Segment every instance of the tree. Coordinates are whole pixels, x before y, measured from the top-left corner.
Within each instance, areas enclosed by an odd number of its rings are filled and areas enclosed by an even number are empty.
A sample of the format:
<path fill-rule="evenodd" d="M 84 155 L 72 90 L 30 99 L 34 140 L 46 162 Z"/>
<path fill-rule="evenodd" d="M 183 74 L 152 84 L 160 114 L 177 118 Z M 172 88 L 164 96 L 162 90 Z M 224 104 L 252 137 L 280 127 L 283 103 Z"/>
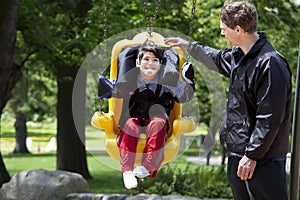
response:
<path fill-rule="evenodd" d="M 46 75 L 40 72 L 41 66 L 38 62 L 33 62 L 30 60 L 24 60 L 20 63 L 24 63 L 24 67 L 22 67 L 23 75 L 20 81 L 16 85 L 13 91 L 12 96 L 8 102 L 6 108 L 10 110 L 15 116 L 15 124 L 14 122 L 16 143 L 13 153 L 30 153 L 27 147 L 26 140 L 27 142 L 27 129 L 26 122 L 28 121 L 39 122 L 47 120 L 48 123 L 53 119 L 56 113 L 55 111 L 56 103 L 55 98 L 55 94 L 56 88 L 53 80 L 44 76 Z M 19 47 L 17 43 L 16 48 L 17 52 Z M 15 63 L 17 60 L 15 55 L 15 57 Z"/>
<path fill-rule="evenodd" d="M 13 59 L 16 37 L 16 27 L 17 13 L 19 4 L 19 0 L 13 0 L 9 1 L 1 0 L 0 3 L 0 120 L 3 109 L 11 95 L 12 90 L 17 82 L 21 77 L 21 70 L 18 66 L 14 64 Z M 9 181 L 10 177 L 6 169 L 2 156 L 0 151 L 0 187 L 4 183 Z"/>
<path fill-rule="evenodd" d="M 43 61 L 35 60 L 37 50 L 30 46 L 31 41 L 25 41 L 22 32 L 26 30 L 23 24 L 19 23 L 18 26 L 16 47 L 15 48 L 14 62 L 22 68 L 23 76 L 14 89 L 11 97 L 6 107 L 15 115 L 15 124 L 14 122 L 15 131 L 16 145 L 12 153 L 29 153 L 26 142 L 27 140 L 27 129 L 26 122 L 29 121 L 40 122 L 46 119 L 53 119 L 55 115 L 55 98 L 54 96 L 56 87 L 55 86 L 52 74 L 46 70 Z"/>
<path fill-rule="evenodd" d="M 57 132 L 57 169 L 70 171 L 79 173 L 88 179 L 91 178 L 87 167 L 85 146 L 84 141 L 84 130 L 79 130 L 78 126 L 76 126 L 73 116 L 72 103 L 72 96 L 74 83 L 82 60 L 82 55 L 86 55 L 85 44 L 73 38 L 76 34 L 81 35 L 81 30 L 87 27 L 86 26 L 84 19 L 85 14 L 91 7 L 90 1 L 77 1 L 79 2 L 66 3 L 57 7 L 61 12 L 70 14 L 61 17 L 59 12 L 57 15 L 59 22 L 64 22 L 61 20 L 67 20 L 67 23 L 63 24 L 64 23 L 59 24 L 60 27 L 65 26 L 63 30 L 72 30 L 70 37 L 75 40 L 74 43 L 61 37 L 58 41 L 53 40 L 53 44 L 57 45 L 61 49 L 66 48 L 61 54 L 56 54 L 56 61 L 52 60 L 56 68 L 56 76 L 58 85 L 57 104 L 57 121 L 58 125 Z M 84 101 L 77 104 L 77 109 L 84 111 L 81 114 L 83 117 L 79 123 L 85 123 L 84 116 L 85 105 Z M 70 47 L 65 48 L 66 45 L 70 45 Z M 54 50 L 51 47 L 50 51 Z M 68 31 L 64 32 L 68 34 Z M 69 58 L 70 51 L 71 54 Z"/>
<path fill-rule="evenodd" d="M 26 116 L 28 112 L 27 100 L 28 94 L 28 85 L 26 80 L 23 76 L 17 84 L 13 91 L 12 96 L 12 97 L 9 101 L 8 106 L 12 111 L 15 115 L 15 124 L 14 122 L 15 134 L 16 144 L 13 153 L 29 153 L 29 151 L 26 144 L 27 134 L 27 125 L 26 127 L 27 118 Z M 19 65 L 22 69 L 25 62 L 21 62 L 23 63 Z"/>
<path fill-rule="evenodd" d="M 72 95 L 74 82 L 81 63 L 86 53 L 89 43 L 85 37 L 86 32 L 89 24 L 85 20 L 85 16 L 91 7 L 90 1 L 54 1 L 56 2 L 48 1 L 42 2 L 28 1 L 24 1 L 20 8 L 20 30 L 23 36 L 25 44 L 36 53 L 32 60 L 43 62 L 44 66 L 43 69 L 51 74 L 56 78 L 57 84 L 57 169 L 70 171 L 79 173 L 86 178 L 91 178 L 88 169 L 86 159 L 86 154 L 83 134 L 82 130 L 78 130 L 73 118 L 72 105 Z M 84 111 L 84 102 L 80 102 L 77 106 Z M 31 37 L 35 34 L 35 38 Z M 81 120 L 84 122 L 84 118 Z"/>

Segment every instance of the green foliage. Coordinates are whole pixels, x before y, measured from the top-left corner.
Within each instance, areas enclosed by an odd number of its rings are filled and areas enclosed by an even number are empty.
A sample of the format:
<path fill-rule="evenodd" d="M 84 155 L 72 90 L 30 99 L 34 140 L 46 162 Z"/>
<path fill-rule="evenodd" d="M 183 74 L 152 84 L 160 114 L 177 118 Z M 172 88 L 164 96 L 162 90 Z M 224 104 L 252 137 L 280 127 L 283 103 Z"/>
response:
<path fill-rule="evenodd" d="M 11 175 L 12 176 L 17 173 L 24 171 L 35 169 L 55 170 L 55 158 L 56 158 L 55 154 L 51 153 L 45 153 L 41 154 L 3 154 L 3 159 L 8 170 Z"/>
<path fill-rule="evenodd" d="M 259 15 L 259 25 L 258 29 L 267 33 L 268 38 L 277 50 L 286 57 L 291 67 L 293 74 L 295 75 L 297 64 L 298 49 L 299 45 L 300 31 L 299 22 L 300 24 L 299 6 L 295 5 L 292 1 L 281 0 L 269 1 L 261 1 L 255 0 L 254 3 L 256 5 Z"/>
<path fill-rule="evenodd" d="M 17 39 L 17 47 L 15 57 L 18 64 L 27 59 L 30 63 L 28 69 L 28 74 L 34 74 L 38 73 L 41 77 L 47 77 L 54 80 L 58 68 L 78 67 L 85 57 L 94 47 L 103 42 L 104 32 L 104 17 L 103 0 L 76 1 L 35 1 L 25 0 L 20 3 L 19 14 L 19 19 Z M 271 42 L 288 60 L 295 75 L 297 63 L 298 49 L 300 34 L 299 25 L 299 7 L 288 1 L 282 0 L 267 1 L 257 0 L 252 1 L 257 7 L 259 15 L 259 30 L 266 31 Z M 219 13 L 224 1 L 215 0 L 211 1 L 200 0 L 197 1 L 192 38 L 208 45 L 218 48 L 224 48 L 226 44 L 225 39 L 220 36 L 219 21 Z M 147 21 L 142 1 L 120 0 L 114 1 L 107 1 L 107 36 L 108 38 L 124 31 L 136 28 L 147 27 Z M 184 34 L 188 35 L 190 30 L 192 1 L 172 0 L 163 0 L 159 8 L 157 17 L 154 23 L 154 27 L 160 27 L 175 30 Z M 204 80 L 208 77 L 214 78 L 215 73 L 208 73 L 202 74 L 204 67 L 201 66 L 201 73 L 196 73 L 198 102 L 201 117 L 200 121 L 204 122 L 209 125 L 211 117 L 211 106 L 219 103 L 212 100 L 210 93 L 214 96 L 214 93 Z M 156 1 L 147 1 L 147 7 L 150 18 L 153 16 L 157 5 Z M 224 90 L 224 88 L 215 88 L 215 90 Z M 38 87 L 38 91 L 44 90 Z M 87 103 L 94 105 L 94 102 Z M 107 106 L 105 103 L 105 110 Z"/>
<path fill-rule="evenodd" d="M 56 82 L 49 78 L 45 76 L 41 75 L 40 70 L 35 70 L 30 74 L 28 74 L 30 66 L 33 63 L 29 61 L 25 63 L 23 72 L 23 76 L 14 89 L 12 96 L 7 105 L 7 109 L 15 114 L 18 112 L 21 112 L 25 114 L 28 121 L 33 121 L 38 122 L 45 121 L 51 119 L 53 122 L 56 111 L 56 100 L 55 96 L 56 92 Z M 37 63 L 34 63 L 36 67 L 41 66 Z"/>
<path fill-rule="evenodd" d="M 161 195 L 167 195 L 171 194 L 187 196 L 192 196 L 202 198 L 232 198 L 231 191 L 229 186 L 227 182 L 226 173 L 224 169 L 224 166 L 220 167 L 200 166 L 195 167 L 190 165 L 191 164 L 186 164 L 185 168 L 178 167 L 173 165 L 171 166 L 168 165 L 162 168 L 159 172 L 157 178 L 153 179 L 151 178 L 147 178 L 140 182 L 138 188 L 136 192 L 141 194 L 142 192 L 151 194 L 153 193 Z"/>

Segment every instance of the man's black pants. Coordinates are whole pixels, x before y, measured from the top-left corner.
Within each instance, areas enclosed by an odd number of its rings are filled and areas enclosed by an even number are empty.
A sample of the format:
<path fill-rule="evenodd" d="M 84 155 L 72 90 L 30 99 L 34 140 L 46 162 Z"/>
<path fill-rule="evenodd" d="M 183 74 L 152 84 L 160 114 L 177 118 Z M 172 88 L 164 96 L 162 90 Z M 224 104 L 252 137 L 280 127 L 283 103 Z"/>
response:
<path fill-rule="evenodd" d="M 246 181 L 242 181 L 237 175 L 237 171 L 240 157 L 230 156 L 228 159 L 227 173 L 229 182 L 232 190 L 234 199 L 237 200 L 287 200 L 288 196 L 286 178 L 286 172 L 285 167 L 286 163 L 286 159 L 285 157 L 273 159 L 262 161 L 258 161 L 252 178 Z"/>

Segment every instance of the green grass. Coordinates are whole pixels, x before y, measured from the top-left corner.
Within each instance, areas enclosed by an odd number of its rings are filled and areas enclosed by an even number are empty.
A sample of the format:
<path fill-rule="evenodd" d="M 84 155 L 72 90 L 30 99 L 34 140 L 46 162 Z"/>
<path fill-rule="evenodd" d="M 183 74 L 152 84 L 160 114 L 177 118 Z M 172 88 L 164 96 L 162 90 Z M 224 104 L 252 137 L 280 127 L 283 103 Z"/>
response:
<path fill-rule="evenodd" d="M 28 148 L 31 154 L 11 154 L 15 146 L 15 139 L 14 134 L 15 130 L 11 122 L 5 122 L 1 121 L 1 132 L 0 145 L 1 151 L 5 165 L 10 175 L 11 176 L 22 171 L 27 171 L 37 169 L 56 170 L 56 156 L 55 152 L 45 152 L 44 150 L 52 137 L 56 137 L 56 124 L 49 124 L 45 125 L 43 124 L 29 123 L 28 128 L 28 138 L 32 140 L 32 144 Z M 87 181 L 89 185 L 90 189 L 93 193 L 117 193 L 124 189 L 120 170 L 120 166 L 117 162 L 112 160 L 106 153 L 102 151 L 104 146 L 104 135 L 103 131 L 98 130 L 90 126 L 86 126 L 86 143 L 88 155 L 87 159 L 89 171 L 93 178 L 93 179 Z M 39 147 L 41 152 L 36 152 Z"/>
<path fill-rule="evenodd" d="M 20 154 L 22 155 L 11 154 L 15 146 L 14 129 L 13 124 L 9 122 L 5 122 L 1 121 L 1 133 L 0 144 L 2 156 L 7 169 L 11 176 L 22 171 L 27 171 L 36 169 L 55 170 L 56 168 L 56 156 L 55 151 L 49 152 L 45 152 L 44 150 L 52 137 L 56 137 L 56 124 L 37 124 L 29 123 L 28 128 L 28 138 L 32 139 L 32 144 L 28 148 L 31 154 Z M 116 161 L 109 157 L 104 150 L 104 135 L 103 131 L 94 128 L 90 126 L 86 126 L 86 141 L 88 169 L 93 178 L 93 179 L 87 181 L 91 192 L 96 193 L 126 193 L 133 192 L 124 189 L 122 177 L 120 170 L 121 167 L 118 161 Z M 186 164 L 185 159 L 178 159 L 170 164 L 182 165 Z M 194 133 L 204 132 L 203 129 L 198 128 Z M 41 150 L 41 152 L 37 152 L 38 146 Z M 189 136 L 193 139 L 193 134 Z"/>
<path fill-rule="evenodd" d="M 105 160 L 109 156 L 102 155 L 103 158 L 97 156 L 97 158 L 93 155 L 89 155 L 87 159 L 89 171 L 93 177 L 93 179 L 87 181 L 89 185 L 91 192 L 96 193 L 118 193 L 123 187 L 122 178 L 120 173 L 117 169 L 111 168 L 107 166 L 98 160 L 106 161 Z M 20 155 L 10 154 L 3 154 L 3 159 L 5 164 L 8 171 L 11 176 L 22 171 L 29 171 L 35 169 L 56 170 L 56 155 L 53 153 L 41 153 L 39 154 L 24 154 Z"/>
<path fill-rule="evenodd" d="M 96 193 L 127 193 L 129 192 L 124 189 L 123 183 L 122 176 L 120 172 L 120 165 L 118 170 L 115 165 L 111 167 L 108 165 L 113 162 L 110 159 L 107 155 L 95 155 L 89 155 L 88 158 L 88 165 L 89 171 L 93 178 L 94 179 L 87 180 L 91 192 Z"/>
<path fill-rule="evenodd" d="M 32 142 L 26 144 L 30 152 L 37 153 L 38 149 L 44 150 L 52 137 L 56 137 L 56 124 L 46 124 L 48 125 L 33 123 L 28 123 L 31 124 L 27 126 L 27 139 Z M 1 152 L 5 152 L 7 153 L 12 152 L 15 146 L 15 130 L 11 122 L 1 122 L 0 146 Z M 104 135 L 103 131 L 94 128 L 90 126 L 86 126 L 86 145 L 88 149 L 99 149 L 103 149 L 104 143 Z"/>
<path fill-rule="evenodd" d="M 2 153 L 3 159 L 6 166 L 6 168 L 11 176 L 22 171 L 28 171 L 34 169 L 56 170 L 56 158 L 55 154 L 51 153 L 30 154 L 18 154 Z"/>
<path fill-rule="evenodd" d="M 93 178 L 94 179 L 87 180 L 90 189 L 92 193 L 130 193 L 131 191 L 124 189 L 122 177 L 120 171 L 120 166 L 117 162 L 112 160 L 106 153 L 97 152 L 93 152 L 88 155 L 87 159 L 89 171 Z M 22 171 L 28 171 L 36 169 L 55 170 L 56 168 L 56 156 L 54 153 L 24 154 L 19 155 L 7 153 L 3 153 L 3 159 L 5 164 L 8 171 L 11 176 Z M 183 158 L 179 158 L 173 163 L 168 165 L 180 166 L 184 167 L 186 163 Z"/>

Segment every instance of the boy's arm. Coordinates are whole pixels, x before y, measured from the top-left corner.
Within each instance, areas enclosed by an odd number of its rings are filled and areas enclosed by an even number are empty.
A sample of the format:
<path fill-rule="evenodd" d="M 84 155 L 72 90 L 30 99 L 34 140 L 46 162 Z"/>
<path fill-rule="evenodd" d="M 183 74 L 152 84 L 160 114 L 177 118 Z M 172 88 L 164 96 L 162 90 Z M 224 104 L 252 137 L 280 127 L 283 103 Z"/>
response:
<path fill-rule="evenodd" d="M 194 70 L 192 64 L 193 63 L 187 62 L 182 67 L 182 82 L 178 82 L 176 87 L 168 87 L 176 98 L 179 103 L 182 103 L 190 101 L 194 96 L 195 88 Z"/>

